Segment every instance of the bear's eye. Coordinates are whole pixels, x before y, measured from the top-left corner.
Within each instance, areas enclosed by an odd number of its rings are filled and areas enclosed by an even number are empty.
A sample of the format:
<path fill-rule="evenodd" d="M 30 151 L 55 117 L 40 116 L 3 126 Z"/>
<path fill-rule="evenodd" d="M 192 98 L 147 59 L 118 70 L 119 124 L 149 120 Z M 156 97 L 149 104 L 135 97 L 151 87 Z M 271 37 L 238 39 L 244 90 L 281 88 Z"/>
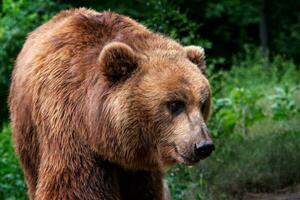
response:
<path fill-rule="evenodd" d="M 201 113 L 205 113 L 204 112 L 206 106 L 206 102 L 200 102 L 200 109 Z"/>
<path fill-rule="evenodd" d="M 176 116 L 183 112 L 185 109 L 185 103 L 182 101 L 169 101 L 171 102 L 167 102 L 167 107 L 169 111 L 172 115 Z"/>

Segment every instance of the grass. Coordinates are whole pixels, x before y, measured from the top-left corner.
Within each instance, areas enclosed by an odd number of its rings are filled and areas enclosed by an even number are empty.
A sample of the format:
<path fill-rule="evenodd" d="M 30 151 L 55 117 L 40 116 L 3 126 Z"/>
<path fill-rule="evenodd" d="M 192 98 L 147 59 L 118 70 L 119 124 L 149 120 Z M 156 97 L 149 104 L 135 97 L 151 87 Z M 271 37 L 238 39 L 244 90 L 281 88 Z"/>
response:
<path fill-rule="evenodd" d="M 300 174 L 299 170 L 300 162 L 300 154 L 296 153 L 300 151 L 300 128 L 296 132 L 292 130 L 285 130 L 278 128 L 275 132 L 274 128 L 274 124 L 264 124 L 264 126 L 268 126 L 270 130 L 264 133 L 260 132 L 260 134 L 245 139 L 241 139 L 239 142 L 223 140 L 220 144 L 220 148 L 223 148 L 219 155 L 216 155 L 215 162 L 217 158 L 219 163 L 216 166 L 214 161 L 213 163 L 208 163 L 206 169 L 209 170 L 212 177 L 208 177 L 215 188 L 211 190 L 223 191 L 225 193 L 236 196 L 240 196 L 245 192 L 267 192 L 293 184 L 300 182 Z M 218 176 L 214 176 L 214 174 L 218 174 Z"/>

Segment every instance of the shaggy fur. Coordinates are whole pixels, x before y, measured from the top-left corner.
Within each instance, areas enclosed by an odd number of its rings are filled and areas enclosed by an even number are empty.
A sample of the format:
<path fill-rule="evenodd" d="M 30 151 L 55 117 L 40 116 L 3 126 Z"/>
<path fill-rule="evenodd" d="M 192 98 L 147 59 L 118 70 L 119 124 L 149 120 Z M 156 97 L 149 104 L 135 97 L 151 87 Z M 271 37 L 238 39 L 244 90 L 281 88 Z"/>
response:
<path fill-rule="evenodd" d="M 27 183 L 30 199 L 40 200 L 79 199 L 94 200 L 163 199 L 164 193 L 162 177 L 164 170 L 175 163 L 186 163 L 182 156 L 189 154 L 195 142 L 205 138 L 210 140 L 205 124 L 209 114 L 210 102 L 210 93 L 209 84 L 202 72 L 205 66 L 203 49 L 195 46 L 184 47 L 169 38 L 152 32 L 130 18 L 110 12 L 99 13 L 82 8 L 62 12 L 30 34 L 17 59 L 13 72 L 9 100 L 14 140 L 17 154 L 19 155 Z M 165 102 L 182 97 L 188 102 L 187 113 L 175 119 L 166 111 Z"/>

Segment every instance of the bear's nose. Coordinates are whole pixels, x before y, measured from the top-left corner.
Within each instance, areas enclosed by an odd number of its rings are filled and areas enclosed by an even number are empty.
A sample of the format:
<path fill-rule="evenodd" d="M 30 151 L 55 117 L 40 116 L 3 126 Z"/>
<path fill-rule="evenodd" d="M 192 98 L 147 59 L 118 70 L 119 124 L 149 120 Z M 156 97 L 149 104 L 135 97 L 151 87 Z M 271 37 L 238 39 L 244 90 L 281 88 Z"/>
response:
<path fill-rule="evenodd" d="M 209 156 L 212 152 L 213 151 L 215 150 L 215 146 L 214 145 L 211 141 L 205 140 L 199 143 L 195 144 L 194 150 L 195 152 L 196 157 L 200 159 L 203 159 Z"/>

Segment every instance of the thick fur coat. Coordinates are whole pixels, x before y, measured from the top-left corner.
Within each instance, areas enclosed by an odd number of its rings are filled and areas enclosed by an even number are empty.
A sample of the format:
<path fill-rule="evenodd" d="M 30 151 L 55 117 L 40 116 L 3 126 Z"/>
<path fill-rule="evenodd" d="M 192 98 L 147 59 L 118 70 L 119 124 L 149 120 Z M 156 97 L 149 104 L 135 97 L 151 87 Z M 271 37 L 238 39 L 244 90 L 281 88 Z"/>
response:
<path fill-rule="evenodd" d="M 211 95 L 208 82 L 203 72 L 205 66 L 203 49 L 195 46 L 183 47 L 173 40 L 150 31 L 132 19 L 110 12 L 100 13 L 82 8 L 62 12 L 30 33 L 17 59 L 12 78 L 9 101 L 15 146 L 20 159 L 27 183 L 30 200 L 84 199 L 88 200 L 153 199 L 159 200 L 164 199 L 163 172 L 174 163 L 186 163 L 185 155 L 189 155 L 189 143 L 209 137 L 204 125 L 209 113 Z M 184 98 L 198 109 L 201 102 L 200 111 L 187 106 L 194 114 L 187 118 L 183 115 L 173 119 L 163 105 L 174 97 Z M 193 119 L 202 124 L 194 129 L 197 133 L 188 135 Z"/>

